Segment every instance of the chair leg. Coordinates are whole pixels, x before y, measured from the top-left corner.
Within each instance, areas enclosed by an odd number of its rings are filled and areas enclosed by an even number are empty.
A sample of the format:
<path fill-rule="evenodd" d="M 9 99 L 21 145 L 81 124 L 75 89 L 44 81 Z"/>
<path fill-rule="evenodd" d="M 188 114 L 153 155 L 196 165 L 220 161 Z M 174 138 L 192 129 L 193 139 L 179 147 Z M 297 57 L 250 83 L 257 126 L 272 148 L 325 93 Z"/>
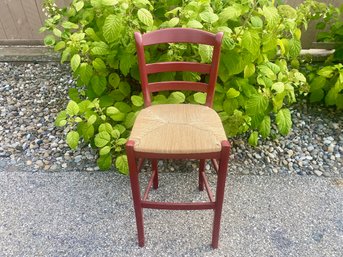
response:
<path fill-rule="evenodd" d="M 141 202 L 140 189 L 138 174 L 135 155 L 133 145 L 134 147 L 134 143 L 133 141 L 129 141 L 126 145 L 126 150 L 128 159 L 131 187 L 135 213 L 137 230 L 138 234 L 138 242 L 140 247 L 144 247 L 144 231 L 143 214 L 143 210 L 141 206 Z"/>
<path fill-rule="evenodd" d="M 205 159 L 201 159 L 199 163 L 199 191 L 203 191 L 204 189 L 204 182 L 203 175 L 205 168 Z"/>
<path fill-rule="evenodd" d="M 214 211 L 213 233 L 212 236 L 212 246 L 214 249 L 218 248 L 219 235 L 220 229 L 221 216 L 222 212 L 222 207 L 224 198 L 225 186 L 227 174 L 227 170 L 228 160 L 230 152 L 230 146 L 228 142 L 223 140 L 222 145 L 222 149 L 220 159 L 218 174 L 217 180 L 216 199 L 216 205 Z"/>
<path fill-rule="evenodd" d="M 153 188 L 156 189 L 158 188 L 158 160 L 154 159 L 152 161 L 152 167 L 153 173 L 155 173 L 154 179 L 153 182 Z"/>

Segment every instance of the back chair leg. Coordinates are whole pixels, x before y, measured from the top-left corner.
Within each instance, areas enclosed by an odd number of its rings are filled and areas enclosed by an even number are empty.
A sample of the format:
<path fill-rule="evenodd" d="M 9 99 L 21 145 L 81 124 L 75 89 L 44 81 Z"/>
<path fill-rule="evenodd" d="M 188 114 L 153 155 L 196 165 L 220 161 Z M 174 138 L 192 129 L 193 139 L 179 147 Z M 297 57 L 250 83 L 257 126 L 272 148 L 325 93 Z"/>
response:
<path fill-rule="evenodd" d="M 154 159 L 152 161 L 152 169 L 154 173 L 155 171 L 155 174 L 153 182 L 153 188 L 156 189 L 158 188 L 158 160 Z"/>
<path fill-rule="evenodd" d="M 228 142 L 223 141 L 222 144 L 222 149 L 220 159 L 218 174 L 217 180 L 216 201 L 216 205 L 214 211 L 213 233 L 212 236 L 212 246 L 214 249 L 218 248 L 219 235 L 220 229 L 221 216 L 222 212 L 222 207 L 224 198 L 225 186 L 226 181 L 227 173 L 228 160 L 230 152 L 230 146 Z"/>
<path fill-rule="evenodd" d="M 203 173 L 204 173 L 205 167 L 205 159 L 201 159 L 199 163 L 199 191 L 203 191 L 204 189 L 204 181 L 202 172 Z"/>

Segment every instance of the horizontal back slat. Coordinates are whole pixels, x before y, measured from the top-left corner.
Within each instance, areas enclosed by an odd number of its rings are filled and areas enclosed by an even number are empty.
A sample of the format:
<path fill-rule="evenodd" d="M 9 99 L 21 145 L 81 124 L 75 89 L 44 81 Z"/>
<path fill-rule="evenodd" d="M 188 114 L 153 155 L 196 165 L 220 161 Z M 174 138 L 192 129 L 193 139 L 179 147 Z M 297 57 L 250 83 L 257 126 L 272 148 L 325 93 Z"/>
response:
<path fill-rule="evenodd" d="M 211 33 L 194 29 L 188 29 L 186 34 L 184 28 L 171 28 L 165 29 L 158 30 L 142 35 L 143 46 L 166 43 L 193 43 L 200 44 L 215 45 L 215 35 Z"/>
<path fill-rule="evenodd" d="M 211 64 L 205 64 L 193 62 L 164 62 L 162 63 L 155 63 L 147 64 L 146 67 L 147 73 L 150 74 L 164 72 L 185 71 L 195 72 L 204 73 L 209 73 L 211 68 Z"/>
<path fill-rule="evenodd" d="M 208 88 L 208 84 L 200 82 L 182 81 L 164 81 L 162 82 L 158 82 L 148 83 L 148 89 L 151 93 L 154 92 L 162 91 L 179 90 L 189 90 L 194 91 L 207 92 Z"/>

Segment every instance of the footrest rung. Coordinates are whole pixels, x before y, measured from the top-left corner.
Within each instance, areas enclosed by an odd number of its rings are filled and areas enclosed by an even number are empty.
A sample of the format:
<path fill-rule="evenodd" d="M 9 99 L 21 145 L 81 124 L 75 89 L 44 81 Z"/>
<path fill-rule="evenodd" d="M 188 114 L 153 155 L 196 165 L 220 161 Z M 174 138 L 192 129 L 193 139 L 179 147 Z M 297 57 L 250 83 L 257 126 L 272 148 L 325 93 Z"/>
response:
<path fill-rule="evenodd" d="M 141 204 L 142 208 L 158 209 L 171 210 L 195 210 L 214 209 L 215 207 L 215 203 L 213 202 L 188 202 L 182 203 L 184 202 L 179 203 L 169 202 L 160 202 L 146 201 L 142 201 Z"/>

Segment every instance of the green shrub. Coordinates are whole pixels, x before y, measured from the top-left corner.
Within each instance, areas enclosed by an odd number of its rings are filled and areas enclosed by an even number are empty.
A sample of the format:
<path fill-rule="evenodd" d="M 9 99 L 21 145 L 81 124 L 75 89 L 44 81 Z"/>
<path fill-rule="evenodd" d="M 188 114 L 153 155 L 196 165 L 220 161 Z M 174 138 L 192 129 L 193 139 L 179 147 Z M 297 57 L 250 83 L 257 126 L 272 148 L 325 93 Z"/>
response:
<path fill-rule="evenodd" d="M 61 62 L 69 62 L 78 87 L 69 89 L 70 100 L 66 109 L 59 114 L 56 120 L 56 126 L 68 126 L 70 130 L 66 137 L 67 142 L 72 149 L 78 148 L 79 142 L 86 142 L 99 149 L 98 165 L 102 169 L 110 168 L 115 158 L 115 164 L 120 172 L 127 173 L 127 162 L 124 147 L 137 114 L 143 105 L 138 72 L 133 34 L 137 31 L 145 32 L 168 27 L 189 27 L 214 32 L 221 31 L 225 32 L 224 36 L 218 82 L 214 102 L 214 109 L 219 113 L 228 136 L 250 132 L 249 142 L 252 146 L 257 144 L 259 135 L 267 139 L 271 134 L 272 123 L 275 122 L 279 134 L 286 135 L 291 130 L 292 122 L 288 105 L 296 101 L 295 93 L 304 91 L 306 87 L 306 79 L 298 69 L 299 63 L 297 59 L 301 49 L 301 26 L 306 25 L 313 8 L 324 10 L 325 6 L 312 1 L 307 1 L 297 10 L 288 5 L 275 5 L 272 0 L 246 1 L 203 0 L 199 1 L 169 0 L 152 1 L 146 0 L 74 0 L 70 6 L 61 9 L 56 7 L 53 0 L 46 0 L 44 6 L 49 15 L 41 31 L 49 31 L 44 43 L 61 53 Z M 208 62 L 211 57 L 211 47 L 182 44 L 170 44 L 147 48 L 148 62 L 180 60 Z M 201 93 L 180 92 L 168 93 L 164 92 L 154 96 L 153 103 L 204 103 L 205 96 Z M 178 73 L 165 73 L 151 76 L 151 81 L 159 79 L 164 80 L 182 79 L 198 81 L 204 79 L 199 73 L 187 73 L 182 76 Z"/>
<path fill-rule="evenodd" d="M 329 56 L 324 64 L 319 64 L 315 66 L 311 66 L 309 65 L 306 67 L 308 71 L 307 77 L 310 85 L 310 102 L 319 102 L 324 101 L 327 106 L 335 106 L 340 109 L 343 109 L 343 35 L 343 5 L 339 8 L 337 8 L 332 6 L 328 9 L 327 14 L 322 21 L 317 24 L 317 29 L 320 30 L 327 29 L 324 31 L 318 33 L 318 41 L 329 42 L 334 44 L 335 50 L 333 54 Z"/>

